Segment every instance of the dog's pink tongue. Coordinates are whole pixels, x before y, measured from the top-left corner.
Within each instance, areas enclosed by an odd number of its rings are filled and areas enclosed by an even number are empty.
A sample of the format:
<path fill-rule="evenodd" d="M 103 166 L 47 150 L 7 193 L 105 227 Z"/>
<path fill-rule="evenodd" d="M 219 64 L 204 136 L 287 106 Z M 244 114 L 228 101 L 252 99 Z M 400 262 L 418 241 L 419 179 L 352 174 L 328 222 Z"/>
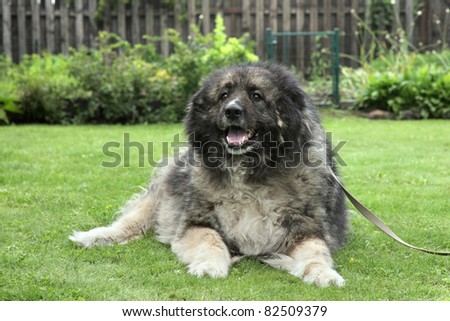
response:
<path fill-rule="evenodd" d="M 233 145 L 238 145 L 242 144 L 246 141 L 248 140 L 248 136 L 246 132 L 240 128 L 238 127 L 230 127 L 228 131 L 227 140 L 228 144 Z"/>

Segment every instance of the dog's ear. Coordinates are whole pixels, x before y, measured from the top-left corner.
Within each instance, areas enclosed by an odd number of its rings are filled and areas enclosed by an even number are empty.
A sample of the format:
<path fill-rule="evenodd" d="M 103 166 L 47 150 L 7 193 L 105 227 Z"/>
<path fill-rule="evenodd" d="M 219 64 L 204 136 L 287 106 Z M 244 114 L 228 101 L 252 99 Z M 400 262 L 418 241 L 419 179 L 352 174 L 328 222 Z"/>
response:
<path fill-rule="evenodd" d="M 207 93 L 208 87 L 205 85 L 199 88 L 199 89 L 193 96 L 191 100 L 196 105 L 203 106 L 205 103 L 205 98 Z"/>
<path fill-rule="evenodd" d="M 192 95 L 187 105 L 186 114 L 184 120 L 185 128 L 188 138 L 191 142 L 194 140 L 194 136 L 196 135 L 195 139 L 199 139 L 200 136 L 202 136 L 203 131 L 210 127 L 210 117 L 208 112 L 207 89 L 204 84 L 194 95 Z"/>
<path fill-rule="evenodd" d="M 188 115 L 192 110 L 194 107 L 198 107 L 196 108 L 203 106 L 204 102 L 204 91 L 205 91 L 203 87 L 202 87 L 193 95 L 192 95 L 188 103 L 186 112 L 187 112 Z"/>
<path fill-rule="evenodd" d="M 285 108 L 284 118 L 283 120 L 288 126 L 283 127 L 283 134 L 285 137 L 298 142 L 300 146 L 313 139 L 316 126 L 320 126 L 320 121 L 316 110 L 313 103 L 306 93 L 296 84 L 288 87 L 287 93 L 283 103 Z"/>

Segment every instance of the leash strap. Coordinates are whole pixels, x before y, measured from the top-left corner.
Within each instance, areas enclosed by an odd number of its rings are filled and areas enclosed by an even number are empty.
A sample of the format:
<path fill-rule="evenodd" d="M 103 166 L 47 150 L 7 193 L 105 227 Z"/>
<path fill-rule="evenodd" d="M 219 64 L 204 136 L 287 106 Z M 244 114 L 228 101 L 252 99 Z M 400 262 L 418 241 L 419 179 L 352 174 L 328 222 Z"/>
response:
<path fill-rule="evenodd" d="M 343 185 L 338 178 L 330 168 L 331 175 L 334 179 L 342 189 L 347 197 L 350 201 L 361 214 L 383 232 L 396 241 L 401 244 L 412 249 L 423 252 L 437 255 L 446 256 L 450 256 L 450 252 L 444 252 L 434 251 L 417 247 L 410 244 L 404 241 L 399 237 L 385 224 L 374 214 L 369 210 L 350 193 Z"/>

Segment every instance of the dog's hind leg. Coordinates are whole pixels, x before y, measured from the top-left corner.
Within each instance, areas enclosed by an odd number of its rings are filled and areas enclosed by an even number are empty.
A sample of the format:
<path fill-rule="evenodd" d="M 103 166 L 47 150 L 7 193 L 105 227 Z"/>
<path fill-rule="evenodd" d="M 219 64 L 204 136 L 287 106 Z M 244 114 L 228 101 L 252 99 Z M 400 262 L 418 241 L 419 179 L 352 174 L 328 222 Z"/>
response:
<path fill-rule="evenodd" d="M 68 238 L 80 246 L 87 247 L 91 247 L 101 245 L 122 244 L 139 237 L 154 226 L 153 222 L 154 212 L 157 206 L 157 194 L 154 190 L 155 185 L 153 183 L 151 189 L 142 194 L 136 198 L 129 201 L 122 210 L 122 215 L 112 225 L 104 227 L 98 227 L 85 232 L 75 232 Z"/>

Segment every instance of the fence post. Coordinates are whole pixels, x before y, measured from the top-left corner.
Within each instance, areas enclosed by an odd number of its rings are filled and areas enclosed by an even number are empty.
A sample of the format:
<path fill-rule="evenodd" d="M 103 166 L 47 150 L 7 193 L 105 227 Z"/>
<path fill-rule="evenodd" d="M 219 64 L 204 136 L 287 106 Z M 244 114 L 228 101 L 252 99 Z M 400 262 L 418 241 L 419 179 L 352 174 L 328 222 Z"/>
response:
<path fill-rule="evenodd" d="M 287 65 L 289 64 L 288 59 L 289 61 L 289 38 L 291 38 L 287 35 L 283 37 L 283 64 Z"/>
<path fill-rule="evenodd" d="M 5 0 L 2 2 L 3 18 L 2 24 L 3 28 L 3 46 L 5 55 L 12 57 L 12 52 L 11 31 L 11 26 L 12 28 L 11 19 L 11 1 Z"/>
<path fill-rule="evenodd" d="M 277 43 L 277 39 L 273 37 L 273 33 L 271 28 L 269 27 L 270 28 L 266 28 L 266 49 L 267 59 L 270 61 L 275 61 L 277 55 L 276 50 L 274 50 L 275 47 Z"/>
<path fill-rule="evenodd" d="M 334 30 L 332 44 L 332 91 L 333 101 L 338 107 L 340 104 L 339 81 L 340 64 L 339 57 L 339 28 L 335 28 Z"/>
<path fill-rule="evenodd" d="M 83 0 L 75 0 L 74 9 L 75 7 L 75 40 L 76 48 L 79 49 L 81 48 L 83 44 L 84 34 L 84 26 L 83 22 L 84 18 L 83 4 Z"/>
<path fill-rule="evenodd" d="M 40 21 L 40 3 L 35 2 L 37 1 L 32 1 L 31 3 L 32 19 L 32 52 L 35 53 L 39 54 L 41 51 L 41 39 L 40 32 L 41 34 Z"/>
<path fill-rule="evenodd" d="M 19 55 L 17 60 L 21 59 L 23 55 L 25 55 L 27 51 L 26 34 L 26 5 L 25 0 L 20 0 L 17 2 L 18 10 L 17 14 L 18 28 L 18 35 Z"/>
<path fill-rule="evenodd" d="M 267 59 L 270 61 L 274 59 L 273 53 L 272 36 L 272 32 L 271 28 L 266 28 L 266 45 Z"/>
<path fill-rule="evenodd" d="M 46 35 L 46 42 L 47 48 L 46 48 L 48 53 L 55 53 L 55 19 L 54 8 L 53 4 L 51 0 L 46 0 L 45 5 L 46 25 L 45 23 Z"/>

